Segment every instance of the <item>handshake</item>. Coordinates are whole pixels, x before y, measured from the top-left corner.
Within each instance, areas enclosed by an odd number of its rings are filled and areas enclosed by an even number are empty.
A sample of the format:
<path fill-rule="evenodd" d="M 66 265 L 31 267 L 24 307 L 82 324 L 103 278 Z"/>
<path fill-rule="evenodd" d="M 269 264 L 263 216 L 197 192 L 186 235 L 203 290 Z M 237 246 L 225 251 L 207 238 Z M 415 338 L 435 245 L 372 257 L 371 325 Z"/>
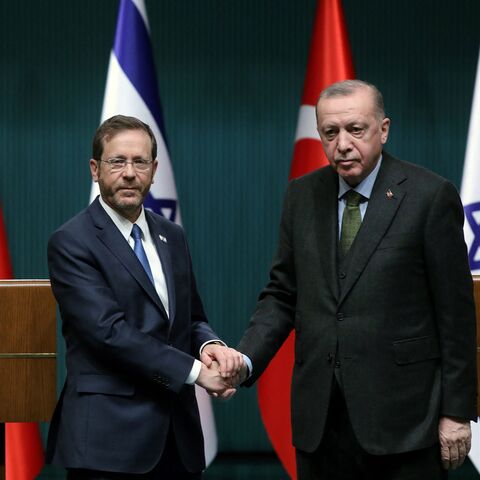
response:
<path fill-rule="evenodd" d="M 245 381 L 249 374 L 248 368 L 242 354 L 234 349 L 222 345 L 210 343 L 203 348 L 200 358 L 202 363 L 200 373 L 195 383 L 204 388 L 210 395 L 224 399 L 228 399 L 236 393 L 236 387 L 240 384 Z"/>

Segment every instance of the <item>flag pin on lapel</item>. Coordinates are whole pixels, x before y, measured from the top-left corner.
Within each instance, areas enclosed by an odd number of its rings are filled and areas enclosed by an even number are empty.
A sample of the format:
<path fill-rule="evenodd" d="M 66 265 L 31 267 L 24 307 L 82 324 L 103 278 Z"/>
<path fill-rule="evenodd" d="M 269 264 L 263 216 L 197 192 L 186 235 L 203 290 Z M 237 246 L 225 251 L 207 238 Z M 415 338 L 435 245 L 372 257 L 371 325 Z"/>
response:
<path fill-rule="evenodd" d="M 386 191 L 386 195 L 388 199 L 390 199 L 394 198 L 394 196 L 393 192 L 389 189 Z"/>
<path fill-rule="evenodd" d="M 167 241 L 166 237 L 163 236 L 159 234 L 159 238 L 162 242 L 167 243 Z"/>

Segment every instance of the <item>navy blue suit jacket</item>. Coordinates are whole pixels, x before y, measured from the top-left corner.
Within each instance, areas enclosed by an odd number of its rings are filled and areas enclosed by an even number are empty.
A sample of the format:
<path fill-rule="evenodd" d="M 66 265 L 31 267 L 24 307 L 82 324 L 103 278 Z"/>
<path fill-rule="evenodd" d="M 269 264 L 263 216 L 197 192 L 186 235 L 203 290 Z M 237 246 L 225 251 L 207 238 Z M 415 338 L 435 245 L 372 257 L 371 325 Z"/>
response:
<path fill-rule="evenodd" d="M 196 286 L 187 244 L 182 228 L 151 212 L 145 211 L 148 224 L 164 269 L 169 297 L 169 320 L 155 289 L 133 251 L 97 200 L 53 233 L 48 246 L 48 260 L 52 288 L 60 308 L 63 335 L 66 341 L 67 379 L 53 417 L 48 438 L 47 461 L 66 467 L 135 473 L 147 472 L 157 464 L 163 452 L 170 424 L 173 429 L 181 457 L 188 471 L 201 471 L 205 466 L 202 434 L 194 387 L 184 384 L 202 344 L 218 337 L 208 325 Z"/>

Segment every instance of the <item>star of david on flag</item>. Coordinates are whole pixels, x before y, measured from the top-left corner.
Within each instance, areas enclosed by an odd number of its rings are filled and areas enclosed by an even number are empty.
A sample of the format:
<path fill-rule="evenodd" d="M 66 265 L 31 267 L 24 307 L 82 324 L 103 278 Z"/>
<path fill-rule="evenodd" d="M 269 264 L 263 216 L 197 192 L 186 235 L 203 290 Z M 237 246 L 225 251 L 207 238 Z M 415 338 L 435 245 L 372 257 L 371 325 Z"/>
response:
<path fill-rule="evenodd" d="M 166 134 L 157 82 L 146 9 L 144 0 L 120 0 L 119 12 L 113 48 L 110 55 L 101 122 L 115 115 L 120 114 L 138 118 L 150 126 L 157 141 L 157 156 L 158 166 L 152 187 L 144 202 L 144 207 L 153 211 L 176 223 L 181 225 L 181 217 L 174 177 L 169 155 Z M 217 435 L 210 398 L 204 389 L 196 386 L 196 394 L 205 443 L 205 458 L 207 466 L 213 461 L 217 452 Z M 93 183 L 89 202 L 94 200 L 99 193 L 98 184 Z"/>
<path fill-rule="evenodd" d="M 476 202 L 468 205 L 464 205 L 465 217 L 471 230 L 473 236 L 471 245 L 470 246 L 468 254 L 469 262 L 471 270 L 480 270 L 480 202 Z M 480 175 L 478 179 L 480 183 Z M 480 157 L 478 161 L 480 164 Z"/>

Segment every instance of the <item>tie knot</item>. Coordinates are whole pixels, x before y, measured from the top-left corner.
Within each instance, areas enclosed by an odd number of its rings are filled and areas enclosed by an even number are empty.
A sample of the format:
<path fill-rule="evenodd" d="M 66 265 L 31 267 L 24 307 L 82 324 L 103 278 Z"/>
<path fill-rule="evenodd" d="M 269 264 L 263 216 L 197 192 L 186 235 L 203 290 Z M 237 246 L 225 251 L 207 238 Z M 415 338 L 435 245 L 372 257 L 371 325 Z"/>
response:
<path fill-rule="evenodd" d="M 345 193 L 344 197 L 348 206 L 352 206 L 357 207 L 363 197 L 362 195 L 354 190 L 349 190 L 349 191 Z"/>
<path fill-rule="evenodd" d="M 140 227 L 136 224 L 134 224 L 132 228 L 131 236 L 133 237 L 135 241 L 140 240 L 141 240 L 142 235 L 142 231 Z"/>

